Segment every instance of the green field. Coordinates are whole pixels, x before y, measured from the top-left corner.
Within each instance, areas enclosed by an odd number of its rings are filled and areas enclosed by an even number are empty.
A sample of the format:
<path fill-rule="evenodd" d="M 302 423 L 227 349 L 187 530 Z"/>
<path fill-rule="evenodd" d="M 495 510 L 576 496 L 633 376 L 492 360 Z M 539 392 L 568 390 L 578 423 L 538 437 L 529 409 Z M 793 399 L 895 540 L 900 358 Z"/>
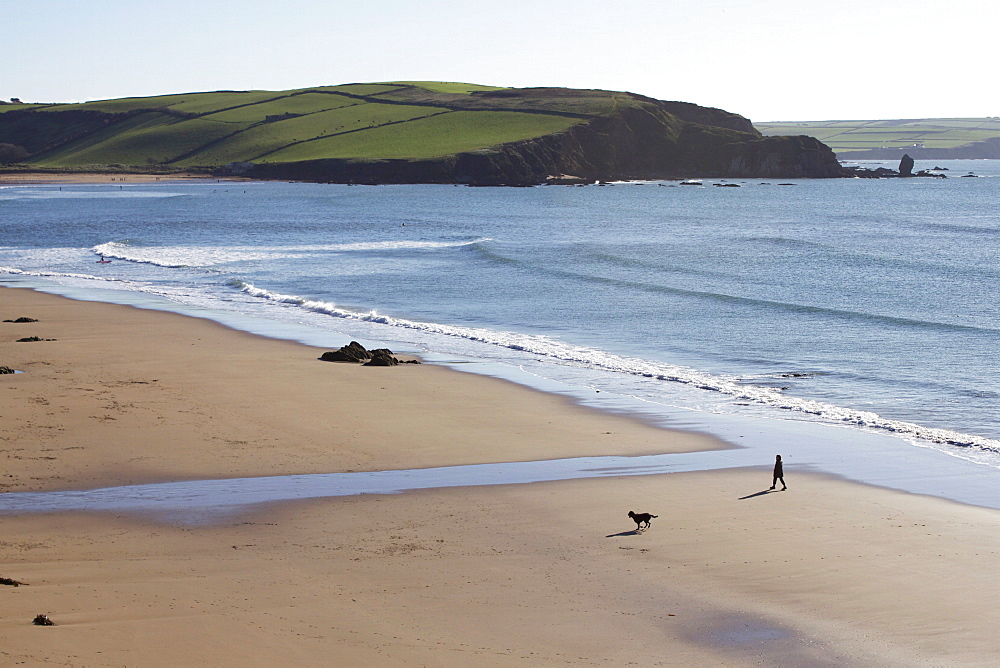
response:
<path fill-rule="evenodd" d="M 388 123 L 362 131 L 345 133 L 291 145 L 261 158 L 268 161 L 293 162 L 323 158 L 385 159 L 420 159 L 440 157 L 480 149 L 499 144 L 532 138 L 561 131 L 580 121 L 556 116 L 536 116 L 500 111 L 443 111 L 405 122 Z"/>
<path fill-rule="evenodd" d="M 31 155 L 24 164 L 48 168 L 77 168 L 112 164 L 145 167 L 210 168 L 236 162 L 292 162 L 330 158 L 366 160 L 434 158 L 533 138 L 562 131 L 594 117 L 615 112 L 621 105 L 640 104 L 632 96 L 612 92 L 562 89 L 511 89 L 455 82 L 388 82 L 348 84 L 282 91 L 226 91 L 177 94 L 66 104 L 36 105 L 0 105 L 0 141 L 25 146 Z"/>
<path fill-rule="evenodd" d="M 805 135 L 817 138 L 838 152 L 887 148 L 892 149 L 918 148 L 935 149 L 953 149 L 974 143 L 1000 137 L 1000 117 L 960 118 L 937 119 L 833 121 L 754 123 L 755 127 L 764 135 Z"/>

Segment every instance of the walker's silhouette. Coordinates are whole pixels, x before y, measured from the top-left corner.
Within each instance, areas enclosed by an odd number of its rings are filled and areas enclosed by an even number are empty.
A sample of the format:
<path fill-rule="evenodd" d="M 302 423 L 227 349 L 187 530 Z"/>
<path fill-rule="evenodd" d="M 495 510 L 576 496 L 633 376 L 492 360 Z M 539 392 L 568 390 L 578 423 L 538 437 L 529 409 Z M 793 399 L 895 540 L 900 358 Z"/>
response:
<path fill-rule="evenodd" d="M 776 455 L 776 459 L 773 472 L 773 479 L 771 488 L 769 489 L 774 490 L 778 481 L 780 480 L 783 486 L 782 488 L 783 492 L 787 487 L 783 478 L 783 468 L 781 455 Z"/>

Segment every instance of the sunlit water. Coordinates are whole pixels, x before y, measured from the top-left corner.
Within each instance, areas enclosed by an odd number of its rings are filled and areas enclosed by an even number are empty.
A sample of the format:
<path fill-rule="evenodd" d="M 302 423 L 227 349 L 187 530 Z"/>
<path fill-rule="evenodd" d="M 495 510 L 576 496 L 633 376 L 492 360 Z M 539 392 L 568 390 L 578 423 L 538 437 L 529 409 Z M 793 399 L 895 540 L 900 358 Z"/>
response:
<path fill-rule="evenodd" d="M 987 468 L 1000 477 L 1000 419 L 995 410 L 1000 391 L 998 280 L 1000 276 L 1000 162 L 951 161 L 947 179 L 740 181 L 741 188 L 696 187 L 667 182 L 601 186 L 500 189 L 439 186 L 357 186 L 269 183 L 234 183 L 0 187 L 0 278 L 7 284 L 33 285 L 81 298 L 133 302 L 212 317 L 252 331 L 336 348 L 353 339 L 568 394 L 607 409 L 637 411 L 662 424 L 702 429 L 744 446 L 792 425 L 841 426 L 823 447 L 831 451 L 871 434 L 968 464 L 972 476 Z"/>

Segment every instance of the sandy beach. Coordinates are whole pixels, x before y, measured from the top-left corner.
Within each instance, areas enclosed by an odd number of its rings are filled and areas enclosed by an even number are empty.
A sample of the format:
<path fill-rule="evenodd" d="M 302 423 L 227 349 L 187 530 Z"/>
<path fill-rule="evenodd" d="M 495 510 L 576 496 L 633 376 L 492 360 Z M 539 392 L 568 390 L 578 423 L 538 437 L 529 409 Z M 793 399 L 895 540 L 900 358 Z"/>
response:
<path fill-rule="evenodd" d="M 771 461 L 751 469 L 422 491 L 274 504 L 217 525 L 182 526 L 115 514 L 0 515 L 0 575 L 26 584 L 0 587 L 0 665 L 146 666 L 401 665 L 676 665 L 902 666 L 996 665 L 1000 640 L 993 628 L 1000 602 L 992 566 L 1000 553 L 1000 512 L 786 470 L 789 492 L 758 494 L 770 485 Z M 426 364 L 381 368 L 319 362 L 322 349 L 245 334 L 202 319 L 109 304 L 76 301 L 25 289 L 0 288 L 0 320 L 31 316 L 37 323 L 0 323 L 0 364 L 24 373 L 0 375 L 0 493 L 81 489 L 160 481 L 411 468 L 594 455 L 634 455 L 728 447 L 702 434 L 661 429 L 625 416 L 606 414 L 505 382 Z M 647 531 L 635 532 L 628 510 L 658 514 Z M 36 614 L 46 614 L 55 626 L 32 626 Z"/>
<path fill-rule="evenodd" d="M 134 184 L 179 181 L 189 182 L 194 181 L 247 180 L 234 177 L 217 177 L 205 174 L 187 173 L 151 174 L 110 172 L 106 173 L 92 172 L 67 172 L 63 173 L 51 172 L 0 172 L 0 185 L 28 185 L 51 184 L 55 185 L 84 184 Z"/>

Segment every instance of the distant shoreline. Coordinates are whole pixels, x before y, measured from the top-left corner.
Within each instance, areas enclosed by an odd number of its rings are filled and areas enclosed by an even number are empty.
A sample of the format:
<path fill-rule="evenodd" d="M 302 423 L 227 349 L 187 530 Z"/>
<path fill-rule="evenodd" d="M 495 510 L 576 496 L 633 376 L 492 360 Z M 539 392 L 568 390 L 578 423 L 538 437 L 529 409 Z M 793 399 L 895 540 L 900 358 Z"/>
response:
<path fill-rule="evenodd" d="M 185 172 L 156 174 L 150 173 L 116 172 L 58 172 L 0 171 L 0 185 L 65 184 L 126 183 L 141 183 L 183 181 L 246 181 L 253 180 L 242 177 L 218 176 L 208 174 Z"/>

